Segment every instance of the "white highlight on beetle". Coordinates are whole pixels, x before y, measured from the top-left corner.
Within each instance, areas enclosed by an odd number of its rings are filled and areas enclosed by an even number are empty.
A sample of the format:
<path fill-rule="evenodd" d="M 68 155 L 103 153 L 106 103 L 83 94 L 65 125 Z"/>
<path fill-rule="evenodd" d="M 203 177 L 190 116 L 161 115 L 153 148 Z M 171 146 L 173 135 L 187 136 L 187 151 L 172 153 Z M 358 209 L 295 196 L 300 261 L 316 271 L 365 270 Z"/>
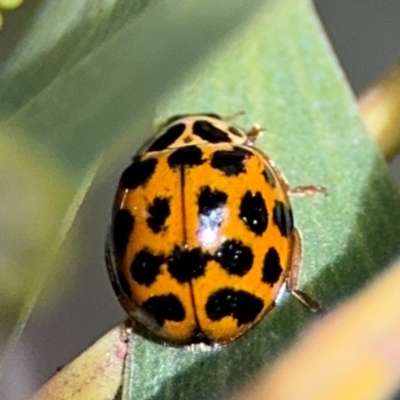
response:
<path fill-rule="evenodd" d="M 204 246 L 209 247 L 214 245 L 217 243 L 220 229 L 219 228 L 224 218 L 224 207 L 218 207 L 205 214 L 200 214 L 200 225 L 199 229 L 197 233 L 198 239 Z"/>

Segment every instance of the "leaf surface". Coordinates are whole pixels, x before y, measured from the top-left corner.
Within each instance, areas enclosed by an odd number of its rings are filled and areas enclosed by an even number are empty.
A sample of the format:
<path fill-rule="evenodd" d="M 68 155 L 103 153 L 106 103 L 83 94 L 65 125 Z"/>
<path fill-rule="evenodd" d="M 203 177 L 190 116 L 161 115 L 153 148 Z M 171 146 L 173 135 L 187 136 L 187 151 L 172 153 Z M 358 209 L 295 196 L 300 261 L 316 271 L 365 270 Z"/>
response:
<path fill-rule="evenodd" d="M 300 287 L 316 298 L 328 309 L 361 287 L 384 267 L 398 253 L 400 232 L 400 203 L 383 160 L 361 124 L 354 99 L 309 2 L 301 0 L 282 0 L 269 3 L 217 56 L 199 66 L 187 84 L 176 90 L 159 108 L 161 115 L 201 111 L 210 111 L 229 116 L 242 109 L 247 113 L 233 122 L 248 128 L 256 121 L 267 129 L 257 145 L 274 160 L 292 186 L 314 184 L 326 186 L 329 196 L 293 198 L 295 222 L 303 237 L 303 265 L 300 276 Z M 220 399 L 255 373 L 273 360 L 302 329 L 305 323 L 314 317 L 291 297 L 285 305 L 274 310 L 256 327 L 241 339 L 220 348 L 183 347 L 179 348 L 154 343 L 141 332 L 133 337 L 129 377 L 125 385 L 124 399 Z"/>

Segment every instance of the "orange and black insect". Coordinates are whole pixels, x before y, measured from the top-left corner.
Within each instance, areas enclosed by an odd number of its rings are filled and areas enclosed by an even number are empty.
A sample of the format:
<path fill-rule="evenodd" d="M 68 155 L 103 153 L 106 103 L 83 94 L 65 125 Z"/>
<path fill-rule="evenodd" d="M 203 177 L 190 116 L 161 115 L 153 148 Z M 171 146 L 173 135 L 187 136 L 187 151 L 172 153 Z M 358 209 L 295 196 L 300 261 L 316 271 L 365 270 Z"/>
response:
<path fill-rule="evenodd" d="M 295 227 L 288 195 L 291 191 L 280 173 L 267 156 L 252 145 L 261 129 L 255 126 L 247 133 L 214 114 L 196 114 L 172 117 L 146 149 L 136 156 L 131 164 L 122 174 L 115 199 L 107 251 L 107 264 L 114 290 L 127 313 L 167 341 L 185 344 L 198 342 L 213 343 L 226 343 L 242 335 L 263 318 L 275 304 L 278 294 L 285 288 L 314 311 L 319 305 L 304 293 L 297 289 L 297 275 L 301 257 L 300 237 Z M 298 193 L 308 193 L 323 190 L 319 187 L 307 186 L 292 189 Z"/>

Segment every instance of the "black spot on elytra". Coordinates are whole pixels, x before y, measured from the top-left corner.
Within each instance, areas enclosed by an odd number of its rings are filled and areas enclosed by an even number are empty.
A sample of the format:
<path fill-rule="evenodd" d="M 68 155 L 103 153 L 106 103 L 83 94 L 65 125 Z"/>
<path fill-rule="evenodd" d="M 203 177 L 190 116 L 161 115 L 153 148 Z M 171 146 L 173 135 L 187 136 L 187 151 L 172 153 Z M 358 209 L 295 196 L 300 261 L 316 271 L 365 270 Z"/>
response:
<path fill-rule="evenodd" d="M 164 257 L 155 255 L 151 253 L 147 248 L 138 252 L 135 256 L 131 264 L 131 268 L 130 269 L 132 278 L 138 283 L 147 286 L 149 286 L 154 283 L 160 271 L 161 265 L 165 262 Z"/>
<path fill-rule="evenodd" d="M 257 317 L 263 308 L 264 304 L 261 299 L 245 291 L 228 288 L 224 288 L 213 293 L 208 299 L 205 307 L 208 318 L 213 321 L 217 321 L 227 316 L 230 316 L 236 320 L 238 326 L 253 322 Z"/>
<path fill-rule="evenodd" d="M 283 270 L 281 266 L 280 259 L 279 255 L 277 251 L 274 247 L 271 247 L 266 254 L 264 258 L 262 272 L 262 280 L 266 283 L 272 286 L 278 281 L 281 274 Z"/>
<path fill-rule="evenodd" d="M 114 249 L 116 254 L 119 258 L 123 258 L 125 254 L 128 244 L 130 235 L 133 230 L 134 226 L 134 218 L 130 211 L 126 209 L 122 209 L 117 211 L 115 215 L 112 230 L 113 228 L 113 241 Z"/>
<path fill-rule="evenodd" d="M 245 160 L 247 157 L 252 155 L 252 153 L 244 149 L 238 147 L 233 150 L 221 150 L 214 152 L 211 161 L 211 165 L 212 167 L 221 171 L 227 176 L 238 175 L 246 171 L 245 166 Z"/>
<path fill-rule="evenodd" d="M 183 306 L 181 302 L 177 296 L 173 294 L 169 294 L 167 295 L 153 296 L 142 304 L 142 308 L 155 319 L 157 323 L 161 326 L 167 321 L 171 321 L 180 322 L 185 319 L 185 311 Z"/>
<path fill-rule="evenodd" d="M 264 172 L 263 170 L 262 174 L 264 177 L 266 182 L 273 188 L 275 188 L 276 184 L 275 178 L 272 172 L 269 168 L 265 167 Z"/>
<path fill-rule="evenodd" d="M 230 126 L 228 129 L 230 133 L 231 133 L 236 136 L 241 137 L 245 136 L 244 135 L 244 134 L 240 132 L 240 130 L 233 126 Z"/>
<path fill-rule="evenodd" d="M 249 191 L 247 191 L 241 200 L 239 217 L 240 217 L 248 228 L 254 233 L 259 236 L 263 234 L 267 228 L 268 224 L 268 214 L 265 202 L 260 192 L 258 191 L 254 194 Z"/>
<path fill-rule="evenodd" d="M 170 127 L 169 129 L 156 139 L 153 142 L 150 146 L 147 151 L 161 151 L 166 149 L 172 144 L 181 136 L 184 131 L 186 127 L 184 123 L 180 123 Z"/>
<path fill-rule="evenodd" d="M 172 153 L 168 157 L 168 163 L 171 168 L 178 168 L 182 166 L 186 166 L 191 167 L 200 165 L 205 161 L 202 158 L 203 154 L 200 148 L 194 145 L 189 145 L 191 146 L 186 146 L 179 148 Z"/>
<path fill-rule="evenodd" d="M 241 241 L 235 240 L 226 240 L 217 250 L 214 257 L 228 273 L 240 276 L 244 276 L 251 268 L 253 264 L 254 256 L 251 248 L 245 245 Z"/>
<path fill-rule="evenodd" d="M 147 224 L 154 233 L 158 233 L 162 230 L 164 226 L 166 221 L 170 214 L 170 210 L 169 199 L 161 197 L 156 197 L 153 202 L 153 203 L 148 206 L 147 211 L 149 213 L 149 217 L 146 220 Z"/>
<path fill-rule="evenodd" d="M 215 209 L 222 208 L 225 204 L 227 200 L 227 194 L 221 191 L 215 189 L 213 190 L 208 186 L 204 186 L 200 189 L 200 193 L 198 197 L 198 207 L 200 215 L 210 215 Z"/>
<path fill-rule="evenodd" d="M 121 188 L 126 189 L 134 189 L 142 185 L 145 185 L 151 178 L 156 168 L 157 162 L 157 158 L 150 158 L 145 160 L 138 160 L 133 162 L 123 173 L 121 177 L 120 184 Z"/>
<path fill-rule="evenodd" d="M 231 142 L 228 134 L 224 131 L 216 127 L 208 121 L 204 120 L 198 120 L 194 122 L 192 129 L 195 135 L 208 142 L 214 144 L 216 143 Z"/>
<path fill-rule="evenodd" d="M 291 233 L 294 227 L 293 216 L 291 208 L 286 206 L 283 202 L 279 201 L 275 201 L 273 213 L 273 221 L 278 227 L 282 235 L 286 237 Z"/>
<path fill-rule="evenodd" d="M 200 248 L 195 248 L 190 250 L 186 249 L 182 249 L 175 245 L 174 251 L 168 260 L 168 270 L 172 277 L 181 283 L 188 282 L 203 275 L 205 271 L 206 264 L 211 258 L 208 254 L 204 253 Z"/>

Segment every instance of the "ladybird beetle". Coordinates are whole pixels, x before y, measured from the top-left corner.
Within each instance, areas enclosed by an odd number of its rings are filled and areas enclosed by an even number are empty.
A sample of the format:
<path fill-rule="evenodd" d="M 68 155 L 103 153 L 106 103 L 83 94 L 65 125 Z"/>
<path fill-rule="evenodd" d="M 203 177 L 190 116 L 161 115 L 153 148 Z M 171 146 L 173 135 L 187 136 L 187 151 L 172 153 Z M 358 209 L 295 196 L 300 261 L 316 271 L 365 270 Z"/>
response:
<path fill-rule="evenodd" d="M 290 189 L 278 170 L 265 154 L 252 146 L 261 129 L 255 126 L 247 133 L 215 114 L 178 115 L 167 121 L 153 141 L 136 156 L 121 176 L 114 203 L 109 237 L 106 252 L 107 265 L 112 284 L 122 306 L 128 314 L 166 341 L 179 344 L 206 343 L 227 343 L 241 336 L 263 318 L 274 306 L 278 296 L 285 288 L 313 311 L 319 310 L 318 303 L 297 288 L 297 275 L 301 257 L 300 233 L 295 229 L 288 192 L 308 194 L 324 190 L 320 187 L 307 186 Z"/>

